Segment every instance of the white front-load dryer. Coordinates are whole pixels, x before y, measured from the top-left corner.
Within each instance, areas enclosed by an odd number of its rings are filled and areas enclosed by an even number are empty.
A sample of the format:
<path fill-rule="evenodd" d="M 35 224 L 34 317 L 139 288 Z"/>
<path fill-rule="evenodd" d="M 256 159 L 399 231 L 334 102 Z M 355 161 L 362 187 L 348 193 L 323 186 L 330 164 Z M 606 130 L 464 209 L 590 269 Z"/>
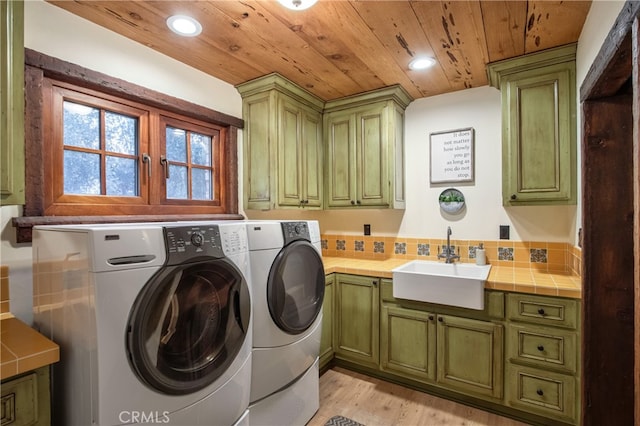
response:
<path fill-rule="evenodd" d="M 321 253 L 319 225 L 317 221 L 247 221 L 247 228 L 251 268 L 254 321 L 250 422 L 259 426 L 305 424 L 319 408 L 319 387 L 318 360 L 321 334 L 322 308 L 325 286 L 325 276 Z"/>
<path fill-rule="evenodd" d="M 35 323 L 42 332 L 61 346 L 61 361 L 53 365 L 52 378 L 53 393 L 52 415 L 54 424 L 69 426 L 140 424 L 166 424 L 182 426 L 247 424 L 251 373 L 252 327 L 249 258 L 245 223 L 176 222 L 154 224 L 44 226 L 33 229 Z"/>

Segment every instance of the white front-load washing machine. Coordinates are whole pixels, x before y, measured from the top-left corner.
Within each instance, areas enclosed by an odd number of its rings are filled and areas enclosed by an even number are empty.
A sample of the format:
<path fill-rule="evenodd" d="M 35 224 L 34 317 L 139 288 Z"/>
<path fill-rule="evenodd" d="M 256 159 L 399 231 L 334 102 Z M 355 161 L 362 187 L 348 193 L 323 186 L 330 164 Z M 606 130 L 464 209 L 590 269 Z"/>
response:
<path fill-rule="evenodd" d="M 253 362 L 250 405 L 250 423 L 257 426 L 305 425 L 319 408 L 319 381 L 318 360 L 321 335 L 322 308 L 325 286 L 325 276 L 321 253 L 319 225 L 317 221 L 248 221 L 247 225 L 253 292 Z"/>
<path fill-rule="evenodd" d="M 34 275 L 34 316 L 36 327 L 60 346 L 61 359 L 52 369 L 52 424 L 70 426 L 140 424 L 167 424 L 177 426 L 247 424 L 251 374 L 252 316 L 248 245 L 245 223 L 174 222 L 113 225 L 34 226 L 33 241 Z"/>

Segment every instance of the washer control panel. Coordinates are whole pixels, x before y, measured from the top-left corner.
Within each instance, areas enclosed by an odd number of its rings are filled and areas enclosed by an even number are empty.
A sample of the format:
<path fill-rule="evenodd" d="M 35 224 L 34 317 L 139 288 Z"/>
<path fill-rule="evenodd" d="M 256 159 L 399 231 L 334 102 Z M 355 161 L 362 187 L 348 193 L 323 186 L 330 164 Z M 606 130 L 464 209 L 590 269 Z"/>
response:
<path fill-rule="evenodd" d="M 311 241 L 310 234 L 307 222 L 282 222 L 281 224 L 283 232 L 284 242 L 285 245 L 297 240 L 302 240 Z"/>
<path fill-rule="evenodd" d="M 196 257 L 207 256 L 219 258 L 225 255 L 223 249 L 219 227 L 216 225 L 205 225 L 201 226 L 165 227 L 164 230 L 167 255 L 167 264 L 177 264 L 186 262 Z"/>

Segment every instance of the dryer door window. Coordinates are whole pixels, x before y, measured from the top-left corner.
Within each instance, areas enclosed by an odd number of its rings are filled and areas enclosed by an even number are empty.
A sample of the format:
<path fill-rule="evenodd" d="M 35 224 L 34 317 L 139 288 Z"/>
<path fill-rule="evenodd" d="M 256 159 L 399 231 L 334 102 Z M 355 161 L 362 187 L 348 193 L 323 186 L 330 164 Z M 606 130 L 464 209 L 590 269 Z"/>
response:
<path fill-rule="evenodd" d="M 325 277 L 322 259 L 313 245 L 306 241 L 295 241 L 282 249 L 276 257 L 270 271 L 267 286 L 267 297 L 270 314 L 276 324 L 284 331 L 291 334 L 300 334 L 311 326 L 321 311 L 325 287 Z"/>
<path fill-rule="evenodd" d="M 137 298 L 130 315 L 127 340 L 130 364 L 140 379 L 150 387 L 165 394 L 182 395 L 200 390 L 213 382 L 224 373 L 236 357 L 246 338 L 251 308 L 248 286 L 244 278 L 234 265 L 224 259 L 212 259 L 205 262 L 164 268 L 147 283 Z"/>

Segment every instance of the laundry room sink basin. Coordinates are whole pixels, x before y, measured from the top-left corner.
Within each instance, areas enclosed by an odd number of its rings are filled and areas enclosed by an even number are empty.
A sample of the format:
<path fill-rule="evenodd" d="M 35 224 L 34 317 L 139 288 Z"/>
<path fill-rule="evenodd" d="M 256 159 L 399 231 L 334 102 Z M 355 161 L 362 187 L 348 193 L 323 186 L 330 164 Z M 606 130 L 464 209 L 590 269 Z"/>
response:
<path fill-rule="evenodd" d="M 484 309 L 484 287 L 492 266 L 460 263 L 447 263 L 431 261 L 414 260 L 392 270 L 393 278 L 393 296 L 397 298 L 413 300 L 481 310 Z"/>

